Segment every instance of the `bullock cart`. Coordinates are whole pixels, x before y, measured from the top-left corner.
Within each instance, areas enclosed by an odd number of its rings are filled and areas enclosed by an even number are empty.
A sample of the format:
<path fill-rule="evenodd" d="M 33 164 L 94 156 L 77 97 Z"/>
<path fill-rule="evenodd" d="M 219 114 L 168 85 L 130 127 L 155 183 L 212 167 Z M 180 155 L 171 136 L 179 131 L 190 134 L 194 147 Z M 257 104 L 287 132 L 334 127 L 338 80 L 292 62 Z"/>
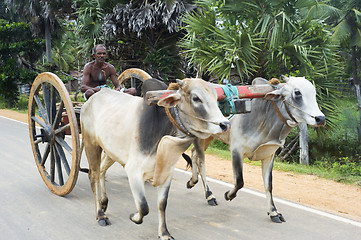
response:
<path fill-rule="evenodd" d="M 70 96 L 63 83 L 57 75 L 49 72 L 45 72 L 38 75 L 34 81 L 29 95 L 28 116 L 30 142 L 37 167 L 42 178 L 48 188 L 55 194 L 61 196 L 65 195 L 71 192 L 77 181 L 79 170 L 85 170 L 80 168 L 81 153 L 79 116 L 82 103 L 78 102 L 72 102 Z M 119 83 L 122 87 L 127 86 L 135 87 L 139 93 L 140 85 L 139 83 L 152 77 L 147 73 L 140 69 L 133 68 L 122 72 L 118 78 Z"/>
<path fill-rule="evenodd" d="M 80 140 L 80 130 L 79 119 L 82 103 L 78 102 L 72 102 L 69 94 L 60 78 L 54 74 L 49 72 L 45 72 L 38 75 L 34 81 L 29 95 L 28 116 L 30 142 L 37 167 L 42 178 L 48 188 L 55 194 L 61 196 L 65 195 L 71 192 L 75 185 L 77 180 L 79 171 L 87 172 L 87 169 L 80 169 L 80 161 L 82 152 Z M 248 101 L 240 101 L 229 95 L 228 92 L 237 92 L 238 98 L 258 98 L 262 97 L 267 93 L 273 90 L 272 85 L 264 85 L 260 86 L 251 86 L 223 87 L 215 86 L 219 101 L 226 101 L 232 103 L 228 112 L 226 110 L 226 115 L 237 113 L 245 113 L 250 111 Z M 135 87 L 139 94 L 141 83 L 152 77 L 147 73 L 140 69 L 132 68 L 121 73 L 118 79 L 120 86 Z M 154 104 L 160 99 L 176 90 L 164 90 L 162 91 L 151 91 L 146 94 L 146 100 L 149 105 Z"/>

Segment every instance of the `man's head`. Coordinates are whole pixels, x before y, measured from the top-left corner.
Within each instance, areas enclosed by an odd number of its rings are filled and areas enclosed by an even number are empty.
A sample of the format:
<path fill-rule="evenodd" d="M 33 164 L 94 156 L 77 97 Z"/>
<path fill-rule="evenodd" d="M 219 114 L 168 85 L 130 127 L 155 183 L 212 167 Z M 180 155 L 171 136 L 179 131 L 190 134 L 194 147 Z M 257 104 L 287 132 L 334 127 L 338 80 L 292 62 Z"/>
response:
<path fill-rule="evenodd" d="M 93 57 L 94 57 L 96 62 L 105 62 L 106 58 L 107 58 L 107 54 L 105 46 L 101 44 L 96 45 L 93 49 Z"/>

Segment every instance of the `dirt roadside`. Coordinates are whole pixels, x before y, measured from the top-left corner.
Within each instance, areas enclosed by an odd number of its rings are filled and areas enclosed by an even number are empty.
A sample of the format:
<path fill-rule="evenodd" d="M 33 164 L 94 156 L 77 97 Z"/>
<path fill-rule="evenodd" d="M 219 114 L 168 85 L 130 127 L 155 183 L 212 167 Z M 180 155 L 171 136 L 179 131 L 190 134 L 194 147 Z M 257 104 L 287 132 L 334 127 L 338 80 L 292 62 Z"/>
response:
<path fill-rule="evenodd" d="M 286 172 L 277 171 L 273 170 L 273 192 L 274 196 L 327 212 L 355 220 L 361 222 L 361 188 L 357 186 L 339 183 L 331 180 L 322 179 L 313 175 L 304 175 Z M 231 183 L 233 182 L 231 161 L 219 158 L 213 155 L 206 155 L 206 162 L 207 176 L 227 182 Z M 248 164 L 244 164 L 244 173 L 245 187 L 263 192 L 264 190 L 261 172 L 261 168 L 257 166 L 253 166 Z M 19 113 L 15 111 L 4 109 L 0 109 L 0 116 L 14 119 L 27 123 L 27 114 Z M 186 169 L 185 161 L 179 161 L 177 167 L 181 169 Z"/>

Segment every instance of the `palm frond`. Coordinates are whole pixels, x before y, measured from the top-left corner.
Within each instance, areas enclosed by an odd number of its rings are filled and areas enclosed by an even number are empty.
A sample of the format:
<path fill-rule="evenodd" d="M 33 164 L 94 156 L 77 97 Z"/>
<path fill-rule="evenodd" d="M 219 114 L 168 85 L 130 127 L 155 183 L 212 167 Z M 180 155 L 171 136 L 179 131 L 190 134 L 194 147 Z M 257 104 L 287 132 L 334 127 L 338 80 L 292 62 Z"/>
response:
<path fill-rule="evenodd" d="M 348 23 L 346 19 L 345 19 L 339 23 L 334 29 L 334 34 L 333 32 L 332 38 L 335 43 L 339 43 L 350 37 L 352 34 L 353 29 L 351 27 Z"/>

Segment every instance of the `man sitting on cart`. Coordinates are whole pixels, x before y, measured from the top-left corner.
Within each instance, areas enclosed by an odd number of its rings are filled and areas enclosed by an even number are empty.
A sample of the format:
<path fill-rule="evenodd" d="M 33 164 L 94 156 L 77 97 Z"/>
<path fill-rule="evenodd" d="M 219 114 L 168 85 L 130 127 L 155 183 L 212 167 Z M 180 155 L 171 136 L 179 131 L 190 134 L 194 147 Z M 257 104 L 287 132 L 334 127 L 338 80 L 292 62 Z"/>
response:
<path fill-rule="evenodd" d="M 120 89 L 120 85 L 117 80 L 116 72 L 115 67 L 111 64 L 105 61 L 107 57 L 107 54 L 105 46 L 101 44 L 97 44 L 93 49 L 93 56 L 95 60 L 86 64 L 83 70 L 83 77 L 81 83 L 81 90 L 84 94 L 85 98 L 88 99 L 95 93 L 101 90 L 102 88 L 107 87 L 106 82 L 107 79 L 110 78 L 114 86 L 116 91 L 123 91 L 132 95 L 136 95 L 136 89 L 132 88 L 126 89 Z"/>

